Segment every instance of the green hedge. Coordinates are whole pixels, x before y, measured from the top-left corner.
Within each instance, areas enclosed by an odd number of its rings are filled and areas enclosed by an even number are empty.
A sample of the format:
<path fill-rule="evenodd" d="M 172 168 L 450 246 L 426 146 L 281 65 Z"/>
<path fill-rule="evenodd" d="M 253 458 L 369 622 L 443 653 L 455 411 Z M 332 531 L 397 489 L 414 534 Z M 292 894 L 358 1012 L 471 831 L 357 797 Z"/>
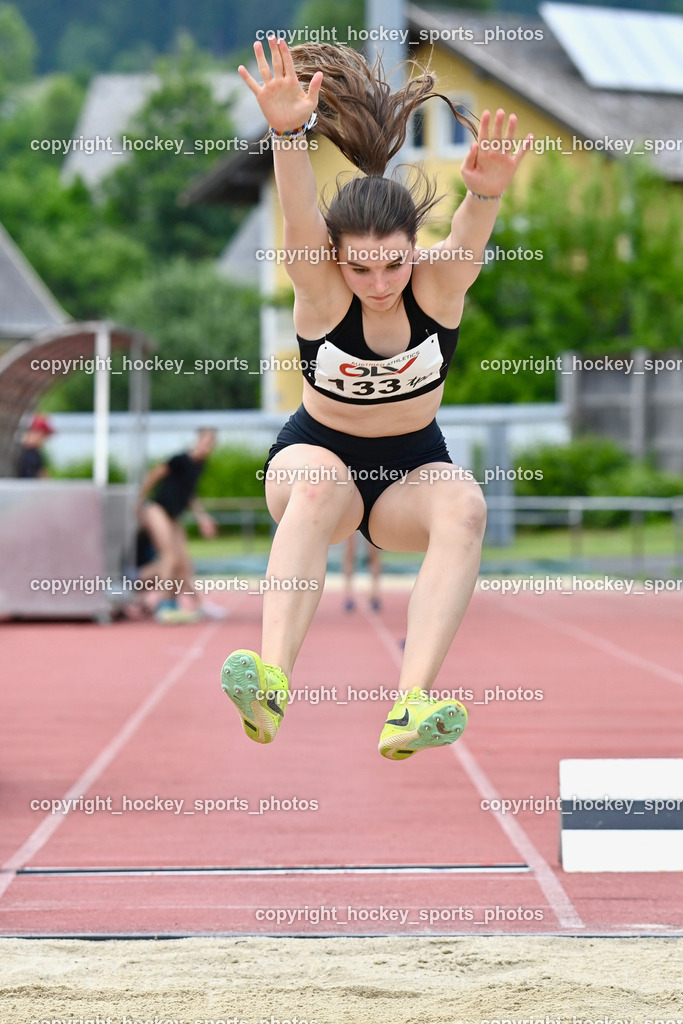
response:
<path fill-rule="evenodd" d="M 86 458 L 69 463 L 57 469 L 50 464 L 49 471 L 51 478 L 68 479 L 92 479 L 93 473 L 93 458 Z M 109 460 L 108 483 L 124 483 L 126 479 L 125 470 L 114 460 Z"/>
<path fill-rule="evenodd" d="M 617 444 L 609 439 L 587 436 L 579 438 L 564 446 L 544 444 L 527 447 L 516 457 L 515 464 L 525 470 L 542 471 L 542 479 L 516 482 L 516 494 L 524 496 L 573 496 L 611 494 L 610 490 L 603 489 L 606 481 L 613 474 L 625 470 L 631 461 L 629 455 Z"/>
<path fill-rule="evenodd" d="M 683 495 L 683 477 L 657 469 L 646 460 L 635 460 L 614 441 L 601 437 L 583 436 L 565 445 L 538 445 L 527 448 L 518 454 L 514 464 L 523 470 L 542 471 L 542 480 L 516 481 L 515 490 L 516 495 L 535 497 L 539 496 L 648 497 L 674 497 Z M 585 514 L 585 524 L 599 527 L 620 526 L 630 520 L 630 512 L 597 511 Z M 647 520 L 660 518 L 666 514 L 647 513 Z"/>
<path fill-rule="evenodd" d="M 256 477 L 257 471 L 262 470 L 267 456 L 266 452 L 255 452 L 247 448 L 224 446 L 214 450 L 207 462 L 206 467 L 200 479 L 198 493 L 200 497 L 211 498 L 264 497 L 264 482 Z M 58 469 L 50 466 L 50 475 L 55 478 L 76 479 L 92 479 L 93 465 L 92 457 L 69 463 Z M 113 458 L 109 463 L 109 483 L 124 483 L 126 478 L 124 469 Z M 162 460 L 151 460 L 150 466 L 155 465 Z"/>
<path fill-rule="evenodd" d="M 264 483 L 256 477 L 257 471 L 262 470 L 268 453 L 256 453 L 252 450 L 238 447 L 222 446 L 212 452 L 200 481 L 198 492 L 200 497 L 211 498 L 255 497 L 262 498 L 264 494 Z"/>

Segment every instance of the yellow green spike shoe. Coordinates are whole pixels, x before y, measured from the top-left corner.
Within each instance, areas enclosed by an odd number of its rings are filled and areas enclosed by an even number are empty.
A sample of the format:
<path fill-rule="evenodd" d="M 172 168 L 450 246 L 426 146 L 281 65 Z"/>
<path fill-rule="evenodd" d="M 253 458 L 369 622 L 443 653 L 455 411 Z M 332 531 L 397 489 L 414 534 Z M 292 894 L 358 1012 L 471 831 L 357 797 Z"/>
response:
<path fill-rule="evenodd" d="M 257 654 L 248 650 L 236 650 L 226 660 L 221 671 L 221 681 L 223 690 L 235 705 L 243 721 L 245 733 L 255 742 L 264 743 L 272 742 L 282 722 L 289 696 L 288 680 L 280 668 L 263 663 Z"/>
<path fill-rule="evenodd" d="M 451 744 L 461 736 L 467 723 L 467 712 L 464 706 L 456 700 L 441 700 L 430 697 L 426 691 L 415 687 L 396 702 L 381 733 L 379 745 L 379 753 L 388 759 L 399 760 L 406 759 L 421 750 Z"/>

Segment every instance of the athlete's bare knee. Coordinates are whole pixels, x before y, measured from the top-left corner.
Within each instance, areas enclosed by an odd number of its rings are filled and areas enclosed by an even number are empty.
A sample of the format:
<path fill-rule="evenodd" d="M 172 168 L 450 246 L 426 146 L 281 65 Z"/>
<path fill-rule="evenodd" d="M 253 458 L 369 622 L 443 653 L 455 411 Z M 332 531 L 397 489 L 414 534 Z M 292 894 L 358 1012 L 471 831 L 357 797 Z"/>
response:
<path fill-rule="evenodd" d="M 305 480 L 295 483 L 292 488 L 289 505 L 294 505 L 307 510 L 307 515 L 337 516 L 346 508 L 350 496 L 347 489 L 340 487 L 337 477 L 329 476 L 314 483 Z"/>
<path fill-rule="evenodd" d="M 486 526 L 487 516 L 487 508 L 484 496 L 480 488 L 476 485 L 471 485 L 468 489 L 468 493 L 463 502 L 463 517 L 462 521 L 464 526 L 477 534 L 483 535 Z"/>
<path fill-rule="evenodd" d="M 467 483 L 445 488 L 436 503 L 434 522 L 434 529 L 451 532 L 455 529 L 466 531 L 475 537 L 483 537 L 486 525 L 487 511 L 486 503 L 480 487 L 476 484 Z"/>
<path fill-rule="evenodd" d="M 288 509 L 289 515 L 298 514 L 303 509 L 307 510 L 306 515 L 319 514 L 314 510 L 319 509 L 320 513 L 329 508 L 343 509 L 350 502 L 352 486 L 340 487 L 340 481 L 346 481 L 346 466 L 332 453 L 316 447 L 294 446 L 290 449 L 286 449 L 275 457 L 266 477 L 266 499 L 268 508 L 275 521 L 280 522 Z"/>

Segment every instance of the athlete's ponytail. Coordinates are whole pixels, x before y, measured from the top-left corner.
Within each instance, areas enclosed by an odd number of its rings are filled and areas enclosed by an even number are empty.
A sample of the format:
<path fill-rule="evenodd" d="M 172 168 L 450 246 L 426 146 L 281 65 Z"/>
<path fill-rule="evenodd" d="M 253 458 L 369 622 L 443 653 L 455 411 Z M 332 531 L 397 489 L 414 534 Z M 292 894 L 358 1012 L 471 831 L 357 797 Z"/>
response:
<path fill-rule="evenodd" d="M 316 132 L 326 137 L 360 170 L 369 175 L 383 175 L 392 159 L 405 143 L 409 118 L 419 106 L 432 97 L 439 97 L 448 103 L 456 119 L 477 137 L 476 126 L 442 94 L 434 92 L 436 77 L 429 69 L 423 69 L 394 92 L 386 79 L 380 57 L 371 67 L 360 53 L 347 46 L 327 44 L 301 44 L 291 50 L 299 81 L 306 88 L 315 73 L 321 70 L 324 75 L 319 98 Z"/>
<path fill-rule="evenodd" d="M 379 57 L 371 67 L 360 53 L 349 47 L 324 44 L 300 44 L 291 50 L 299 81 L 305 88 L 318 70 L 324 75 L 319 98 L 315 132 L 329 139 L 367 178 L 355 178 L 340 187 L 324 213 L 332 241 L 337 247 L 342 234 L 369 234 L 380 238 L 402 230 L 412 240 L 428 212 L 439 200 L 434 183 L 419 169 L 413 168 L 413 182 L 409 188 L 397 181 L 382 178 L 389 164 L 405 143 L 409 118 L 427 99 L 437 96 L 447 103 L 458 122 L 464 125 L 477 137 L 476 125 L 441 94 L 434 92 L 435 76 L 430 70 L 422 69 L 395 92 L 387 81 Z"/>

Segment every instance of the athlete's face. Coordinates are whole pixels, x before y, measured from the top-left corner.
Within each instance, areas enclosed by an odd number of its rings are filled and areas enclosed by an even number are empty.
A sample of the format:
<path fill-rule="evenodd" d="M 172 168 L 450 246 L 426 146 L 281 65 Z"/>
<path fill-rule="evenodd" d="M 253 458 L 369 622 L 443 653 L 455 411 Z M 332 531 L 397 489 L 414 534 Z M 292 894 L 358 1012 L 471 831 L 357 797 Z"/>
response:
<path fill-rule="evenodd" d="M 341 238 L 337 257 L 342 276 L 351 290 L 369 310 L 379 312 L 392 310 L 412 275 L 415 244 L 404 232 L 397 232 L 384 237 L 345 235 Z"/>

